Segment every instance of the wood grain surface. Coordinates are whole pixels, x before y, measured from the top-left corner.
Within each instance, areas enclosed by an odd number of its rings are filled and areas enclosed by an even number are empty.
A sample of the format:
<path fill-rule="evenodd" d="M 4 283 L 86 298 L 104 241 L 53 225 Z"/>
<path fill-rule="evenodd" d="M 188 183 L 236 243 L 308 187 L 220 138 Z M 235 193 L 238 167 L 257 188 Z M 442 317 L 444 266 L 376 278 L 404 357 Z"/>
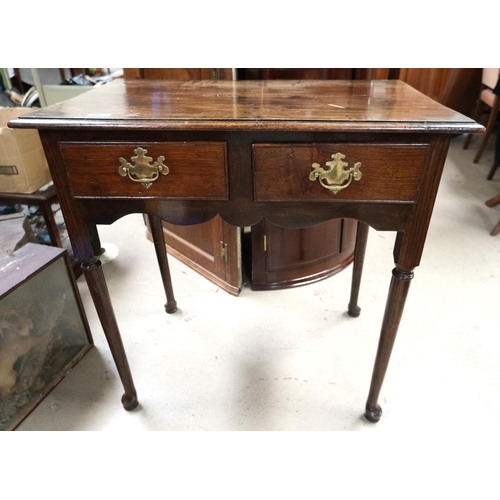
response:
<path fill-rule="evenodd" d="M 429 145 L 396 144 L 254 144 L 253 148 L 255 200 L 259 201 L 302 200 L 376 200 L 406 202 L 415 200 L 423 164 Z M 331 155 L 340 152 L 346 156 L 344 160 L 351 168 L 357 161 L 362 164 L 360 171 L 363 177 L 358 181 L 352 181 L 348 187 L 335 194 L 321 186 L 319 180 L 311 181 L 309 177 L 314 162 L 320 164 L 322 168 L 327 168 L 324 163 L 331 160 Z"/>
<path fill-rule="evenodd" d="M 123 197 L 136 196 L 194 199 L 228 199 L 228 192 L 226 168 L 226 142 L 196 142 L 171 142 L 147 143 L 143 142 L 97 143 L 82 144 L 71 142 L 64 142 L 60 145 L 71 180 L 72 189 L 74 197 L 85 196 L 91 197 L 112 196 L 119 196 Z M 153 162 L 160 156 L 164 157 L 164 164 L 170 169 L 166 176 L 160 174 L 148 189 L 139 183 L 118 174 L 119 158 L 123 158 L 130 163 L 137 146 L 143 147 Z"/>
<path fill-rule="evenodd" d="M 71 99 L 20 117 L 10 123 L 13 128 L 112 128 L 206 130 L 252 130 L 365 131 L 378 132 L 382 131 L 405 132 L 413 131 L 462 133 L 480 131 L 482 127 L 469 118 L 439 104 L 398 80 L 358 81 L 335 80 L 299 81 L 192 81 L 116 80 L 104 86 Z"/>

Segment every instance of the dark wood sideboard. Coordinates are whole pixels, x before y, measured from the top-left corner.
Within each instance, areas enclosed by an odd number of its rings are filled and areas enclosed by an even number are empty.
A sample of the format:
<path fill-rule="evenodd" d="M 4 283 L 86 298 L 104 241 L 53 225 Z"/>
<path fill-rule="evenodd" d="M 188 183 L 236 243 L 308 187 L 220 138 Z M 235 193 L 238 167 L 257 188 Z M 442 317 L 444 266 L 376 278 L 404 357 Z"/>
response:
<path fill-rule="evenodd" d="M 480 132 L 484 128 L 470 119 L 435 102 L 400 81 L 388 81 L 193 81 L 116 81 L 65 102 L 24 115 L 9 123 L 11 127 L 39 129 L 76 257 L 82 261 L 84 273 L 125 390 L 122 400 L 124 408 L 132 411 L 139 402 L 100 263 L 92 248 L 87 225 L 108 224 L 129 213 L 149 213 L 167 298 L 167 311 L 176 309 L 165 252 L 161 220 L 184 226 L 207 221 L 218 215 L 233 226 L 250 227 L 263 217 L 281 227 L 301 228 L 344 217 L 359 220 L 349 313 L 360 314 L 357 302 L 368 225 L 379 231 L 397 231 L 393 269 L 365 414 L 368 421 L 377 422 L 382 414 L 378 399 L 415 267 L 420 261 L 450 140 L 456 134 Z"/>

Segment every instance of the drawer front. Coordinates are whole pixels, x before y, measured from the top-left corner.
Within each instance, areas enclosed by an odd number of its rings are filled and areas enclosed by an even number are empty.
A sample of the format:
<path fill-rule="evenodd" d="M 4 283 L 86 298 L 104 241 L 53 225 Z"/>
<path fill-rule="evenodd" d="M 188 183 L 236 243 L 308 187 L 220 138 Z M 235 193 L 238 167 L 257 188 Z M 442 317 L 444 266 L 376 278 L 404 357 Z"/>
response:
<path fill-rule="evenodd" d="M 229 200 L 227 177 L 227 154 L 226 142 L 159 142 L 137 143 L 128 142 L 112 143 L 89 143 L 61 142 L 60 146 L 67 168 L 74 197 L 150 197 Z M 142 172 L 143 176 L 139 177 L 143 182 L 138 182 L 138 175 Z M 146 153 L 137 149 L 142 148 Z"/>
<path fill-rule="evenodd" d="M 376 144 L 331 143 L 333 144 L 253 144 L 254 195 L 255 201 L 332 200 L 359 201 L 389 201 L 412 202 L 416 200 L 418 188 L 429 144 Z M 328 170 L 332 171 L 328 176 L 322 175 Z M 345 157 L 339 157 L 336 153 L 341 153 Z"/>

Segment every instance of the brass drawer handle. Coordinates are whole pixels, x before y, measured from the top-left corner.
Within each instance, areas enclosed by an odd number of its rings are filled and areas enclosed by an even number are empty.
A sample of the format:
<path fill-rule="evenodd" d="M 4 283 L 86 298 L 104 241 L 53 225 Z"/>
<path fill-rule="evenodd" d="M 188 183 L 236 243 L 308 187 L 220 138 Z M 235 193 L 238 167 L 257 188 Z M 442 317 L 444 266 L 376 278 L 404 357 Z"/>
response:
<path fill-rule="evenodd" d="M 120 156 L 119 160 L 121 165 L 118 169 L 119 174 L 122 176 L 128 176 L 132 181 L 141 183 L 145 188 L 149 188 L 154 181 L 158 179 L 160 173 L 166 176 L 169 172 L 169 168 L 162 163 L 165 159 L 164 156 L 159 156 L 155 162 L 151 164 L 153 158 L 146 156 L 147 150 L 140 147 L 134 149 L 136 156 L 131 157 L 131 161 L 135 164 L 133 165 Z"/>
<path fill-rule="evenodd" d="M 313 171 L 310 173 L 309 178 L 312 181 L 319 179 L 320 184 L 325 188 L 331 191 L 335 194 L 341 190 L 347 188 L 353 180 L 358 181 L 362 178 L 362 174 L 359 169 L 362 166 L 360 162 L 355 163 L 354 166 L 346 170 L 344 167 L 348 166 L 347 162 L 342 161 L 345 157 L 345 155 L 339 152 L 331 155 L 332 160 L 325 163 L 328 168 L 326 170 L 317 163 L 312 164 Z"/>

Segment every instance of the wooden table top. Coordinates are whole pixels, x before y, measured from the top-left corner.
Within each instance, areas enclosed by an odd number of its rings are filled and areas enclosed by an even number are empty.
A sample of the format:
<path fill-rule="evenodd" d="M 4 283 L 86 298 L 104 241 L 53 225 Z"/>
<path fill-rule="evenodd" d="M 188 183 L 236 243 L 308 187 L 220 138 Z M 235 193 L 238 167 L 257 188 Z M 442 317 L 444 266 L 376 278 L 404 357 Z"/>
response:
<path fill-rule="evenodd" d="M 260 81 L 130 81 L 119 79 L 74 98 L 22 116 L 10 122 L 10 127 L 43 129 L 78 128 L 107 129 L 116 128 L 187 130 L 249 130 L 410 132 L 430 132 L 453 133 L 479 132 L 484 128 L 467 117 L 443 106 L 399 80 L 349 81 L 282 81 L 278 80 Z"/>

